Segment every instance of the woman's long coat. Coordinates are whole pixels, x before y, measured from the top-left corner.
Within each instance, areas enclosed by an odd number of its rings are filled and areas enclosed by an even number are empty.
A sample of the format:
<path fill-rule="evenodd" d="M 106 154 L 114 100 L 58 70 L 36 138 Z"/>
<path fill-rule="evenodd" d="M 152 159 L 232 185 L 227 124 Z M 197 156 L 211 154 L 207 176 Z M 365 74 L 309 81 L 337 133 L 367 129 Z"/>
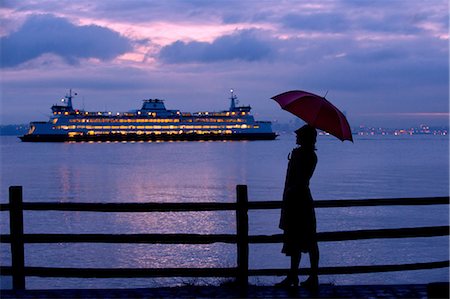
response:
<path fill-rule="evenodd" d="M 280 221 L 279 227 L 284 231 L 282 252 L 289 256 L 296 252 L 309 252 L 312 246 L 317 243 L 316 236 L 316 219 L 313 204 L 313 199 L 309 187 L 309 182 L 314 172 L 317 162 L 317 157 L 313 148 L 306 148 L 300 147 L 294 149 L 290 155 L 286 177 Z"/>

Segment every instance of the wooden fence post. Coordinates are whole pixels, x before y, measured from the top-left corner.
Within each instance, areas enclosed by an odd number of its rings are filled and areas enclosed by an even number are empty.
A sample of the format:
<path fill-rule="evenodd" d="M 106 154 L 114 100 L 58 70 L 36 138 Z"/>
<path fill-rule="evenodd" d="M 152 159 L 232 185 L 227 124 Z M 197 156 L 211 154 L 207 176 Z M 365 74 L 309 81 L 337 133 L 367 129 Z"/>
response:
<path fill-rule="evenodd" d="M 23 222 L 23 207 L 22 186 L 10 186 L 9 191 L 10 219 L 11 256 L 12 258 L 12 270 L 13 290 L 24 290 L 25 288 L 24 254 Z"/>
<path fill-rule="evenodd" d="M 248 257 L 249 253 L 249 248 L 248 244 L 249 240 L 248 233 L 248 204 L 247 185 L 236 185 L 237 199 L 236 221 L 237 233 L 237 275 L 236 279 L 238 284 L 243 287 L 246 287 L 248 284 L 248 275 L 249 261 Z"/>

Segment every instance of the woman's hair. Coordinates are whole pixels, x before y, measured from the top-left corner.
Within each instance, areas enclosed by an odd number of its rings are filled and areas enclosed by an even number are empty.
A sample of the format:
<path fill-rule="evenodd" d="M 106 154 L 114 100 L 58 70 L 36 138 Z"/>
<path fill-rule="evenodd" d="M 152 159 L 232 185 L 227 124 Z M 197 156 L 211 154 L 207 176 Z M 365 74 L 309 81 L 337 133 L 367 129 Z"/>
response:
<path fill-rule="evenodd" d="M 299 138 L 302 146 L 309 146 L 314 148 L 316 141 L 317 136 L 317 132 L 315 128 L 307 124 L 296 130 L 295 132 Z"/>

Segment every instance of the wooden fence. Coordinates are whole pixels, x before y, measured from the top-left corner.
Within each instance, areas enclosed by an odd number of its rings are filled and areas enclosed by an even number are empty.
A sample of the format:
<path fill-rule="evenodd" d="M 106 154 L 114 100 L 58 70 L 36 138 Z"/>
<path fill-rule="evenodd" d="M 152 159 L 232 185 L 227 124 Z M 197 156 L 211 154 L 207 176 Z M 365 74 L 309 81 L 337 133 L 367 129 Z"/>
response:
<path fill-rule="evenodd" d="M 248 210 L 265 209 L 281 209 L 281 201 L 270 201 L 248 202 L 247 185 L 238 185 L 236 189 L 237 195 L 237 203 L 54 203 L 44 202 L 40 203 L 22 202 L 22 186 L 11 186 L 9 190 L 9 204 L 0 204 L 0 211 L 10 211 L 10 234 L 0 234 L 0 243 L 10 243 L 12 266 L 0 266 L 1 275 L 12 276 L 13 288 L 17 290 L 25 289 L 25 276 L 48 277 L 109 278 L 166 277 L 234 277 L 239 285 L 247 286 L 249 276 L 279 276 L 288 274 L 288 269 L 249 269 L 249 244 L 260 243 L 282 243 L 282 235 L 248 235 Z M 236 244 L 237 252 L 237 266 L 226 268 L 165 268 L 161 269 L 133 268 L 68 268 L 46 267 L 29 267 L 25 265 L 24 243 L 134 243 L 165 244 L 208 244 L 217 242 Z M 236 211 L 236 234 L 212 234 L 208 235 L 194 234 L 24 234 L 23 223 L 23 210 L 42 211 L 122 212 L 167 212 Z M 317 233 L 319 242 L 340 241 L 368 239 L 403 238 L 449 236 L 449 225 L 441 226 L 406 228 L 361 230 Z M 449 205 L 449 197 L 424 198 L 372 199 L 360 200 L 319 200 L 314 202 L 316 208 L 360 207 L 365 206 L 445 205 Z M 449 267 L 449 260 L 443 261 L 405 264 L 323 267 L 319 269 L 319 274 L 352 274 L 441 268 Z M 308 274 L 310 269 L 300 269 L 298 274 Z"/>

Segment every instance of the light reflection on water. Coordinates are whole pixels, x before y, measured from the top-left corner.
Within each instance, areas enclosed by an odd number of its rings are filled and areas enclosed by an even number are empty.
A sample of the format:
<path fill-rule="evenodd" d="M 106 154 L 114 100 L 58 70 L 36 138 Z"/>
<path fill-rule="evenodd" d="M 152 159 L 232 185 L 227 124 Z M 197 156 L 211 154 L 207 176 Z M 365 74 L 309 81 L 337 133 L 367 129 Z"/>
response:
<path fill-rule="evenodd" d="M 68 267 L 99 267 L 108 268 L 112 265 L 118 265 L 125 268 L 153 268 L 190 267 L 194 268 L 203 267 L 209 268 L 222 264 L 230 267 L 235 266 L 235 246 L 231 245 L 215 244 L 202 244 L 198 245 L 174 244 L 104 244 L 100 245 L 90 244 L 55 244 L 49 245 L 35 244 L 28 245 L 26 250 L 33 253 L 28 260 L 28 265 L 33 266 L 42 267 L 46 266 L 55 267 L 63 266 Z M 65 260 L 47 259 L 48 247 L 52 247 L 51 251 L 53 255 L 58 255 Z M 99 254 L 99 248 L 103 252 L 108 252 L 115 253 L 111 255 Z M 75 256 L 74 252 L 83 253 Z"/>
<path fill-rule="evenodd" d="M 99 202 L 235 202 L 235 185 L 248 184 L 250 200 L 280 200 L 287 162 L 286 158 L 293 146 L 294 136 L 282 135 L 277 141 L 239 142 L 108 143 L 42 144 L 20 143 L 15 138 L 1 137 L 1 202 L 6 202 L 8 185 L 24 185 L 24 201 Z M 314 199 L 384 198 L 440 196 L 448 196 L 448 137 L 422 136 L 356 138 L 354 144 L 320 136 L 317 144 L 319 161 L 311 186 Z M 236 264 L 235 246 L 218 243 L 209 245 L 83 244 L 31 244 L 26 246 L 27 266 L 111 267 L 228 267 Z M 25 232 L 32 233 L 190 233 L 207 234 L 235 232 L 235 213 L 225 212 L 140 213 L 25 212 Z M 320 243 L 322 266 L 347 265 L 363 265 L 444 260 L 448 258 L 448 237 L 338 242 Z M 371 207 L 317 209 L 318 231 L 328 231 L 444 225 L 448 222 L 448 206 L 424 207 Z M 217 282 L 217 279 L 113 279 L 109 280 L 55 279 L 28 278 L 28 287 L 141 287 L 203 281 Z M 448 280 L 448 269 L 339 276 L 323 276 L 322 282 L 348 283 L 407 283 Z M 253 268 L 288 267 L 289 260 L 280 253 L 281 244 L 250 245 L 250 263 Z M 249 212 L 250 234 L 278 234 L 279 210 Z M 1 265 L 10 264 L 9 246 L 1 244 Z M 0 227 L 3 234 L 9 227 L 7 213 L 1 213 Z M 274 278 L 254 278 L 254 282 L 273 283 Z M 302 265 L 307 267 L 309 259 L 303 258 Z"/>

